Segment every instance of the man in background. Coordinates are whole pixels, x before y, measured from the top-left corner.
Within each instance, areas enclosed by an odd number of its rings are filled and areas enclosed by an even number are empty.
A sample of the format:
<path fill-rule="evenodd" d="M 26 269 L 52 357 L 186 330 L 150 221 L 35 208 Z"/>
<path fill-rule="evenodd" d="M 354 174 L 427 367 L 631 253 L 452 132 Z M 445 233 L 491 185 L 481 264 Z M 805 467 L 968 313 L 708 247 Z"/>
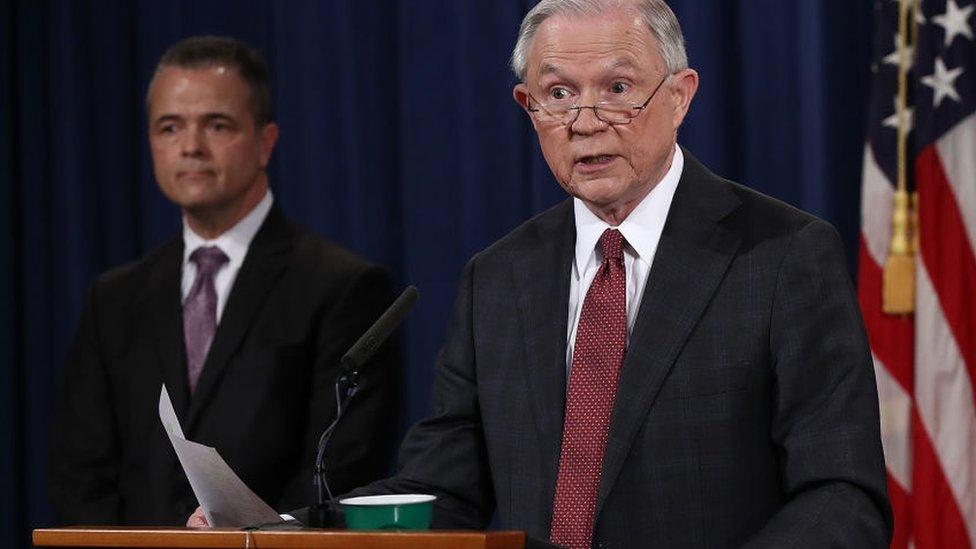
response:
<path fill-rule="evenodd" d="M 148 133 L 156 180 L 163 194 L 183 211 L 183 232 L 137 261 L 100 275 L 89 288 L 79 326 L 63 373 L 51 437 L 49 493 L 62 522 L 74 524 L 180 525 L 197 503 L 157 416 L 160 387 L 165 384 L 187 438 L 214 447 L 249 487 L 274 507 L 288 508 L 308 504 L 318 437 L 335 416 L 334 386 L 340 357 L 392 301 L 389 274 L 344 249 L 291 223 L 274 201 L 265 172 L 280 130 L 274 122 L 267 67 L 257 52 L 231 38 L 194 37 L 172 45 L 159 62 L 147 93 Z M 370 365 L 357 401 L 333 435 L 325 470 L 333 490 L 345 491 L 386 474 L 398 424 L 398 354 L 387 346 Z"/>

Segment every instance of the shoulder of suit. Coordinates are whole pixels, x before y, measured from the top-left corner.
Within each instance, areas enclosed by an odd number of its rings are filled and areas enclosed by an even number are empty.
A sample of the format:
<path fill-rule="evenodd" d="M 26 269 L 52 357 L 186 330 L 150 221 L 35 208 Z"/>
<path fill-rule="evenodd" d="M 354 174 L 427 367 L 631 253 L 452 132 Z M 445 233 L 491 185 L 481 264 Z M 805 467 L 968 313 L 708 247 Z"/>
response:
<path fill-rule="evenodd" d="M 713 218 L 718 224 L 748 242 L 791 235 L 811 224 L 831 225 L 817 217 L 775 198 L 766 195 L 756 190 L 714 174 L 685 149 L 685 169 L 672 205 L 672 211 L 675 207 L 691 209 L 696 220 L 700 220 L 697 210 L 713 215 L 719 213 L 718 218 Z"/>
<path fill-rule="evenodd" d="M 392 275 L 388 269 L 369 261 L 358 254 L 325 237 L 313 232 L 300 224 L 289 221 L 279 229 L 273 243 L 265 243 L 265 253 L 277 254 L 270 257 L 263 255 L 262 261 L 270 261 L 285 265 L 285 275 L 281 282 L 293 291 L 303 293 L 311 299 L 313 295 L 330 295 L 345 288 L 360 287 L 369 287 L 384 295 L 388 294 L 392 283 Z"/>
<path fill-rule="evenodd" d="M 766 195 L 754 189 L 724 178 L 712 172 L 688 151 L 683 149 L 685 161 L 684 171 L 672 207 L 683 207 L 721 213 L 721 219 L 715 219 L 731 230 L 745 229 L 773 234 L 796 231 L 811 223 L 821 221 L 814 216 L 782 201 Z"/>
<path fill-rule="evenodd" d="M 139 290 L 144 286 L 155 269 L 161 266 L 177 269 L 182 259 L 181 235 L 175 235 L 167 240 L 138 259 L 110 269 L 102 273 L 95 278 L 93 285 L 102 288 L 113 288 Z M 170 265 L 162 265 L 169 261 Z"/>
<path fill-rule="evenodd" d="M 313 232 L 303 227 L 295 225 L 294 242 L 291 253 L 291 259 L 292 263 L 302 269 L 317 273 L 328 273 L 340 276 L 354 276 L 369 270 L 382 269 L 379 265 L 372 263 L 354 251 L 350 250 L 326 237 Z"/>
<path fill-rule="evenodd" d="M 740 184 L 722 179 L 721 183 L 734 193 L 741 203 L 721 224 L 726 227 L 753 239 L 792 235 L 812 224 L 826 226 L 833 229 L 832 225 L 812 214 L 787 203 Z"/>

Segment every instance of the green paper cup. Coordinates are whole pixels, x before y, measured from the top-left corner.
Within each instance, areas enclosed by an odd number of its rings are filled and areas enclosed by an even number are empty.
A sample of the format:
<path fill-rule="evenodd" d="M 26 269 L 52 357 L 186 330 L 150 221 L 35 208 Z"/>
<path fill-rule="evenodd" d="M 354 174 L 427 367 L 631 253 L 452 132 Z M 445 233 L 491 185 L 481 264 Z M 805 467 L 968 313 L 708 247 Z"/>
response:
<path fill-rule="evenodd" d="M 350 530 L 403 529 L 408 530 L 429 530 L 435 496 L 422 494 L 396 494 L 347 498 L 339 501 L 344 511 L 346 524 Z"/>

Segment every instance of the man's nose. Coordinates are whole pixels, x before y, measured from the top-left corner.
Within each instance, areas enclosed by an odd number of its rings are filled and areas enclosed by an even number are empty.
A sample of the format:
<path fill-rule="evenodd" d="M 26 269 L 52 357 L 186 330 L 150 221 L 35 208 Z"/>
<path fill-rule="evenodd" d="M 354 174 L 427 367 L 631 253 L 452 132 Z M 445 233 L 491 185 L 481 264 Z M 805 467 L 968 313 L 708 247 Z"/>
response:
<path fill-rule="evenodd" d="M 574 133 L 586 135 L 605 130 L 609 125 L 598 116 L 597 106 L 579 106 L 575 119 L 570 126 Z"/>
<path fill-rule="evenodd" d="M 194 157 L 203 155 L 206 149 L 206 141 L 201 128 L 190 128 L 189 131 L 185 132 L 181 143 L 182 153 L 185 156 Z"/>

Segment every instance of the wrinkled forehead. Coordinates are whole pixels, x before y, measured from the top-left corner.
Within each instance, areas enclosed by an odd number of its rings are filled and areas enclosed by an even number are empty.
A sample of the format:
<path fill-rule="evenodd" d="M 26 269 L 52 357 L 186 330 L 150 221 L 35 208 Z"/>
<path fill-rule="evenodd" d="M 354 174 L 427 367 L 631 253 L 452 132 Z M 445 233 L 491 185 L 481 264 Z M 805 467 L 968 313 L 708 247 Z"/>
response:
<path fill-rule="evenodd" d="M 599 14 L 565 14 L 555 15 L 545 20 L 539 28 L 533 40 L 527 57 L 526 76 L 531 81 L 553 74 L 564 75 L 580 73 L 594 73 L 624 70 L 649 78 L 662 74 L 666 69 L 657 41 L 642 18 L 632 10 L 621 9 Z"/>
<path fill-rule="evenodd" d="M 626 52 L 617 52 L 611 51 L 604 55 L 587 56 L 586 60 L 564 61 L 555 55 L 552 59 L 542 59 L 538 65 L 534 81 L 543 82 L 553 79 L 558 80 L 599 79 L 604 76 L 624 76 L 636 80 L 653 77 L 656 71 L 648 70 L 647 64 L 641 64 Z"/>

